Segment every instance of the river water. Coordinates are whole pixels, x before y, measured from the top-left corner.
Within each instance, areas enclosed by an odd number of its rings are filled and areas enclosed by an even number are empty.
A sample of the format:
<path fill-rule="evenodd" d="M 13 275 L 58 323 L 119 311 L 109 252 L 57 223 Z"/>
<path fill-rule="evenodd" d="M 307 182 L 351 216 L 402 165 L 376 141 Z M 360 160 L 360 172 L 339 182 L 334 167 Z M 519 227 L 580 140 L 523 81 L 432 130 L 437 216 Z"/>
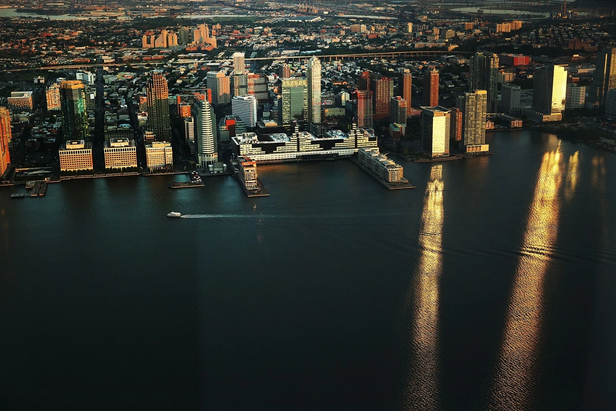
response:
<path fill-rule="evenodd" d="M 616 410 L 616 197 L 612 177 L 616 175 L 615 155 L 536 132 L 493 133 L 488 139 L 496 155 L 442 163 L 404 163 L 405 175 L 418 189 L 389 192 L 349 161 L 259 166 L 260 177 L 272 196 L 247 200 L 232 177 L 208 178 L 204 189 L 170 190 L 167 183 L 184 177 L 138 177 L 65 182 L 50 186 L 45 198 L 11 200 L 8 195 L 24 188 L 0 189 L 0 406 L 6 410 L 126 409 L 241 410 Z M 171 210 L 189 214 L 191 218 L 167 219 Z"/>

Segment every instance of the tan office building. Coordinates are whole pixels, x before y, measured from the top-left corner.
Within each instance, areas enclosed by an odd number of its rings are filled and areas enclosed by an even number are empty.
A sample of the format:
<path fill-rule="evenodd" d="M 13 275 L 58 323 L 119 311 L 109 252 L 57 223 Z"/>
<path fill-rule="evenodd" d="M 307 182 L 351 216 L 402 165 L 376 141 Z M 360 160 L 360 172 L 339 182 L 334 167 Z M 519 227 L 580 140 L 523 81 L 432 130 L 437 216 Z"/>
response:
<path fill-rule="evenodd" d="M 105 164 L 105 169 L 118 169 L 120 170 L 132 168 L 137 168 L 137 159 L 136 148 L 134 140 L 124 139 L 111 139 L 105 142 L 104 152 Z"/>
<path fill-rule="evenodd" d="M 92 150 L 91 143 L 87 143 L 83 140 L 68 140 L 63 147 L 59 150 L 60 170 L 62 172 L 93 170 Z"/>
<path fill-rule="evenodd" d="M 146 168 L 150 171 L 162 170 L 166 168 L 171 168 L 173 165 L 173 153 L 171 145 L 169 142 L 162 141 L 160 142 L 154 142 L 146 145 Z"/>

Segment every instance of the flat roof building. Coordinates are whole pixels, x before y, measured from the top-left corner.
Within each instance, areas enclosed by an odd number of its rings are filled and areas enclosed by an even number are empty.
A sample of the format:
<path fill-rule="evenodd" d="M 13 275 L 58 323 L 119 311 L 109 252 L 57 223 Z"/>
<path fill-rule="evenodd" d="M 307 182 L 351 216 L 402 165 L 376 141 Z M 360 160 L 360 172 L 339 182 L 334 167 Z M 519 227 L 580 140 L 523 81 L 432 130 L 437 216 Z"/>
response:
<path fill-rule="evenodd" d="M 150 172 L 160 170 L 171 169 L 173 166 L 173 151 L 170 143 L 165 141 L 156 141 L 146 145 L 146 167 Z"/>
<path fill-rule="evenodd" d="M 421 121 L 422 127 L 422 147 L 425 154 L 432 158 L 445 157 L 449 156 L 450 124 L 450 112 L 448 109 L 438 106 L 434 107 L 422 107 Z"/>
<path fill-rule="evenodd" d="M 11 92 L 11 96 L 7 98 L 9 108 L 17 110 L 33 110 L 33 91 L 17 91 L 15 92 Z"/>
<path fill-rule="evenodd" d="M 104 150 L 105 166 L 106 169 L 117 169 L 122 170 L 126 169 L 137 168 L 137 159 L 136 148 L 134 140 L 124 139 L 111 139 L 105 142 Z"/>
<path fill-rule="evenodd" d="M 68 140 L 59 151 L 60 169 L 61 172 L 89 171 L 93 170 L 92 152 L 91 143 L 80 140 Z"/>

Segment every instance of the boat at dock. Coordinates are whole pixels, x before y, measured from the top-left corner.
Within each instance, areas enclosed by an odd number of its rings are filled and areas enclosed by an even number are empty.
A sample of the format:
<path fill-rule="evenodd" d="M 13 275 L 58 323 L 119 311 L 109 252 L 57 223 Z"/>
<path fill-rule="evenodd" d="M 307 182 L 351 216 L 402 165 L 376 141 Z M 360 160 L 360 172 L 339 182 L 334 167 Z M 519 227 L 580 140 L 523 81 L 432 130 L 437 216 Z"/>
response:
<path fill-rule="evenodd" d="M 47 184 L 46 182 L 42 182 L 40 188 L 39 193 L 39 197 L 41 197 L 45 196 L 47 189 Z"/>
<path fill-rule="evenodd" d="M 178 212 L 172 211 L 167 214 L 167 217 L 172 218 L 180 218 L 182 214 Z"/>

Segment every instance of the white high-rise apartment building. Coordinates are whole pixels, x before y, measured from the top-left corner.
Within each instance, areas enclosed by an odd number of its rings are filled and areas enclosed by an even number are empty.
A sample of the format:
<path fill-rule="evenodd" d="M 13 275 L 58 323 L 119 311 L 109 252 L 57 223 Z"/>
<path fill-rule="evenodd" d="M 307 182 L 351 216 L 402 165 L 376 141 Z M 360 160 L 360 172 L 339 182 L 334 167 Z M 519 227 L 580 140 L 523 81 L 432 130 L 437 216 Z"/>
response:
<path fill-rule="evenodd" d="M 249 128 L 253 128 L 256 126 L 257 118 L 257 100 L 252 94 L 247 96 L 240 96 L 232 98 L 232 114 L 240 117 L 245 124 Z"/>
<path fill-rule="evenodd" d="M 312 57 L 308 63 L 307 70 L 308 103 L 308 124 L 317 124 L 321 123 L 321 65 L 320 60 L 316 57 Z"/>
<path fill-rule="evenodd" d="M 233 55 L 233 60 L 234 74 L 237 75 L 244 74 L 246 73 L 245 54 L 246 53 L 239 52 L 235 52 Z"/>
<path fill-rule="evenodd" d="M 216 119 L 214 111 L 210 103 L 206 100 L 201 100 L 195 106 L 195 116 L 196 120 L 195 137 L 197 148 L 197 160 L 199 167 L 204 168 L 218 160 L 217 147 L 217 138 Z"/>

